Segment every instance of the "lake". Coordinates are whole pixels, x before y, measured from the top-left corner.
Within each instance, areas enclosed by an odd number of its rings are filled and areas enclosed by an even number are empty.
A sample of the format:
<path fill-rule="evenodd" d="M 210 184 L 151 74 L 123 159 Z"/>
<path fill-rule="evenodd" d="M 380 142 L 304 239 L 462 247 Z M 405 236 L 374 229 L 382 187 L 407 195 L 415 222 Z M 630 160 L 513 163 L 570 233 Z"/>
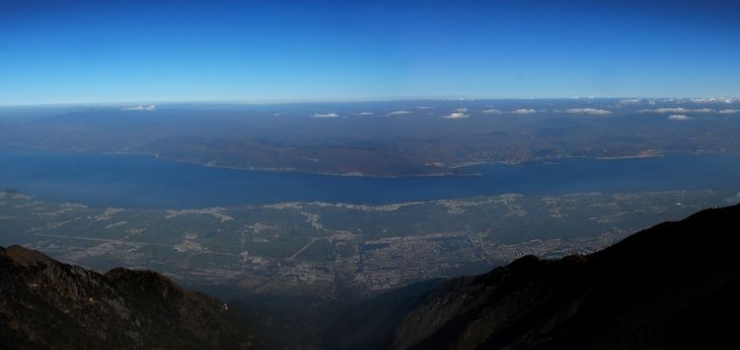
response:
<path fill-rule="evenodd" d="M 164 160 L 144 155 L 104 155 L 62 154 L 35 152 L 11 153 L 0 153 L 0 189 L 13 189 L 46 201 L 71 202 L 100 207 L 185 208 L 263 204 L 291 201 L 315 201 L 378 205 L 382 204 L 510 193 L 535 194 L 565 194 L 569 193 L 692 190 L 709 189 L 736 193 L 740 186 L 740 156 L 722 155 L 669 155 L 662 157 L 603 160 L 589 159 L 568 159 L 556 164 L 518 165 L 493 164 L 470 167 L 482 176 L 458 177 L 379 178 L 250 171 L 207 167 Z"/>

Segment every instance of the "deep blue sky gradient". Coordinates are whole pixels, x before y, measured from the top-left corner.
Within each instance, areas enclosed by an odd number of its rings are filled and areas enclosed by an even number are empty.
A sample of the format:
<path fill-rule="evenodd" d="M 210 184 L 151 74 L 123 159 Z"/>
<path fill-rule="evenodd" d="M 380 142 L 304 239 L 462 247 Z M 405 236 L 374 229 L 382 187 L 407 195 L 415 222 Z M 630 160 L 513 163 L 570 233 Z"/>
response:
<path fill-rule="evenodd" d="M 288 102 L 292 101 L 433 98 L 508 98 L 589 96 L 694 97 L 740 97 L 740 1 L 703 0 L 670 1 L 558 1 L 499 0 L 479 1 L 73 1 L 0 0 L 0 105 L 74 103 L 194 101 Z"/>

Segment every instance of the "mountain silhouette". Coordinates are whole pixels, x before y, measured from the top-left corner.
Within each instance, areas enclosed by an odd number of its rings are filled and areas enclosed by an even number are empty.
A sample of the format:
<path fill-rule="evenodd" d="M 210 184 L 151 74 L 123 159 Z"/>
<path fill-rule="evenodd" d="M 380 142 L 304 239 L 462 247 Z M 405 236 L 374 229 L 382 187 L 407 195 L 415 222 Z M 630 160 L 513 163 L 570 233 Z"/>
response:
<path fill-rule="evenodd" d="M 604 250 L 588 255 L 576 255 L 557 260 L 543 260 L 533 256 L 526 256 L 486 274 L 450 280 L 435 289 L 415 308 L 406 314 L 395 330 L 390 348 L 395 349 L 714 349 L 738 348 L 740 340 L 740 256 L 734 243 L 740 231 L 740 204 L 731 207 L 704 210 L 678 222 L 667 222 L 639 232 Z"/>
<path fill-rule="evenodd" d="M 7 249 L 0 247 L 0 349 L 240 349 L 263 348 L 267 346 L 247 326 L 240 323 L 231 316 L 227 304 L 215 298 L 198 293 L 184 290 L 162 275 L 151 271 L 136 271 L 118 268 L 102 274 L 56 261 L 38 252 L 19 246 L 12 246 Z"/>

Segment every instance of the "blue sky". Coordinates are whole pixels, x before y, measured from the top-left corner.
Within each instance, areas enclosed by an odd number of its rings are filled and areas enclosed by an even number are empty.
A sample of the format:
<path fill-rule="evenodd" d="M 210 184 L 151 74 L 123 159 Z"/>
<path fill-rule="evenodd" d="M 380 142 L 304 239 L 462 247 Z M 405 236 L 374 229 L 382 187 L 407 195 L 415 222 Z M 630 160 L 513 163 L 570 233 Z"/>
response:
<path fill-rule="evenodd" d="M 428 98 L 524 98 L 585 96 L 696 97 L 739 97 L 740 89 L 740 1 L 630 1 L 559 1 L 497 0 L 483 1 L 168 1 L 71 1 L 0 0 L 0 105 L 78 103 L 185 101 L 231 101 L 262 102 Z"/>

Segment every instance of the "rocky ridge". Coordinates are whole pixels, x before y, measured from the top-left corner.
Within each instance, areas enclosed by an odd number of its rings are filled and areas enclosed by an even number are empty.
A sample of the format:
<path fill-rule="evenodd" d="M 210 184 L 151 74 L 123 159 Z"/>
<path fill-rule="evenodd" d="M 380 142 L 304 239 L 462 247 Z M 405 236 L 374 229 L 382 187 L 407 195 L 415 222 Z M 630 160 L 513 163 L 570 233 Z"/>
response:
<path fill-rule="evenodd" d="M 15 349 L 202 349 L 240 349 L 261 348 L 265 346 L 246 326 L 233 319 L 226 303 L 200 293 L 184 290 L 162 275 L 151 271 L 136 271 L 118 268 L 102 274 L 56 261 L 38 252 L 18 246 L 12 246 L 6 249 L 0 247 L 0 348 Z"/>

